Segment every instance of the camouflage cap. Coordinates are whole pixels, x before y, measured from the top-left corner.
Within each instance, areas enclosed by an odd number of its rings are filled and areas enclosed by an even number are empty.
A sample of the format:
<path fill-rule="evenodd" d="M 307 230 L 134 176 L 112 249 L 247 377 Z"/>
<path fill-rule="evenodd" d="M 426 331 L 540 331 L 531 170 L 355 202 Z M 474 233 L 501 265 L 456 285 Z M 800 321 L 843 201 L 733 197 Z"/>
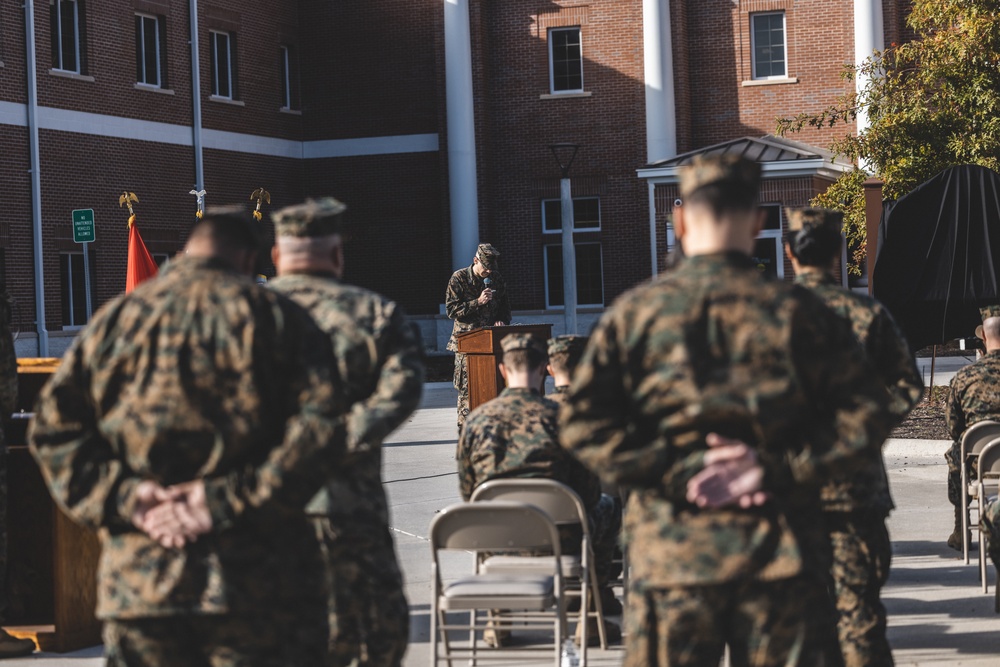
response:
<path fill-rule="evenodd" d="M 272 213 L 271 218 L 274 223 L 276 236 L 314 237 L 329 236 L 340 232 L 342 227 L 341 215 L 346 209 L 346 205 L 331 197 L 325 197 L 316 200 L 308 199 L 304 203 L 284 208 Z"/>
<path fill-rule="evenodd" d="M 805 208 L 799 209 L 785 208 L 785 215 L 787 223 L 787 230 L 794 232 L 805 229 L 821 229 L 826 228 L 839 234 L 843 227 L 843 212 L 820 208 Z"/>
<path fill-rule="evenodd" d="M 485 267 L 492 270 L 496 268 L 501 253 L 491 244 L 487 243 L 483 243 L 478 245 L 476 256 Z"/>
<path fill-rule="evenodd" d="M 530 334 L 509 334 L 501 340 L 501 348 L 504 353 L 510 352 L 516 350 L 529 349 L 533 349 L 545 356 L 546 350 L 544 342 Z"/>
<path fill-rule="evenodd" d="M 548 339 L 548 355 L 551 356 L 559 354 L 582 353 L 588 341 L 588 337 L 577 335 L 562 335 Z"/>
<path fill-rule="evenodd" d="M 761 169 L 758 164 L 736 155 L 722 154 L 718 155 L 703 155 L 695 156 L 690 163 L 681 167 L 679 173 L 680 194 L 682 199 L 686 199 L 699 190 L 712 185 L 742 190 L 751 189 L 756 193 L 759 187 Z"/>

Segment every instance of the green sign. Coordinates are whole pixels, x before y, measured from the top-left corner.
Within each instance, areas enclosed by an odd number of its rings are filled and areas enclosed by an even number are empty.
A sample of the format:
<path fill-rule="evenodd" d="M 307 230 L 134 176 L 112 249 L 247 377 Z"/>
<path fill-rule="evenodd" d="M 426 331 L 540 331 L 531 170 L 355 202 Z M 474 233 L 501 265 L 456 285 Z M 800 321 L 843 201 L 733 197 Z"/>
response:
<path fill-rule="evenodd" d="M 72 211 L 73 223 L 73 234 L 74 242 L 79 243 L 86 243 L 95 241 L 95 228 L 94 213 L 93 209 L 80 209 Z"/>

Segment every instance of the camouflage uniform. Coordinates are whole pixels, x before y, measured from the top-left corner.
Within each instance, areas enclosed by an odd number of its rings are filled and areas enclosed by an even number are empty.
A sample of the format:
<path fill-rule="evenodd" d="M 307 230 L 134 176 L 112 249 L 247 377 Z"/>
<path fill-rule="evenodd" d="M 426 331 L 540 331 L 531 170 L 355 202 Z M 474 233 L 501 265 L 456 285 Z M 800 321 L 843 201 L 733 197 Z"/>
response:
<path fill-rule="evenodd" d="M 558 440 L 558 405 L 544 398 L 534 389 L 505 388 L 498 397 L 476 408 L 470 415 L 459 441 L 459 474 L 460 490 L 464 499 L 468 500 L 477 486 L 491 479 L 536 477 L 552 479 L 566 484 L 579 495 L 587 511 L 594 545 L 595 567 L 599 580 L 607 580 L 613 549 L 620 529 L 621 513 L 613 511 L 615 504 L 610 497 L 602 496 L 599 479 L 561 447 Z M 564 547 L 571 553 L 579 551 L 580 535 L 563 532 Z M 503 340 L 504 350 L 509 349 L 525 336 L 509 335 Z"/>
<path fill-rule="evenodd" d="M 838 616 L 838 633 L 846 667 L 894 664 L 886 633 L 886 611 L 879 594 L 888 577 L 892 545 L 884 522 L 893 507 L 880 442 L 873 442 L 871 447 L 862 454 L 863 466 L 848 476 L 837 476 L 827 482 L 821 490 L 821 500 L 832 545 L 833 565 L 831 570 Z M 891 316 L 882 304 L 868 296 L 844 290 L 827 271 L 806 266 L 796 277 L 796 282 L 812 290 L 836 313 L 851 323 L 853 332 L 893 399 L 889 409 L 900 422 L 922 396 L 923 384 L 907 343 Z M 839 235 L 841 217 L 821 210 L 790 211 L 790 222 L 806 217 L 806 223 L 830 224 Z"/>
<path fill-rule="evenodd" d="M 421 396 L 424 373 L 419 337 L 396 304 L 373 292 L 344 284 L 329 275 L 294 274 L 273 279 L 268 285 L 306 308 L 331 340 L 335 358 L 352 407 L 348 417 L 348 455 L 344 464 L 308 508 L 324 546 L 330 584 L 330 665 L 399 666 L 406 650 L 409 632 L 409 609 L 389 527 L 389 512 L 381 478 L 382 440 L 416 410 Z M 338 233 L 336 220 L 308 204 L 274 213 L 276 236 L 323 236 Z"/>
<path fill-rule="evenodd" d="M 346 432 L 343 402 L 328 340 L 299 306 L 237 274 L 221 259 L 186 257 L 174 262 L 158 276 L 103 307 L 75 342 L 39 398 L 28 441 L 55 500 L 74 520 L 100 532 L 102 552 L 99 566 L 97 616 L 103 620 L 110 664 L 316 665 L 325 655 L 326 605 L 320 549 L 303 509 L 344 455 Z M 213 530 L 180 549 L 165 549 L 133 526 L 134 489 L 144 479 L 167 485 L 203 479 Z M 270 624 L 266 634 L 254 634 Z"/>
<path fill-rule="evenodd" d="M 857 465 L 856 454 L 885 439 L 890 427 L 885 389 L 876 382 L 847 325 L 807 291 L 765 278 L 745 254 L 731 252 L 688 257 L 672 273 L 623 295 L 599 322 L 574 378 L 567 407 L 562 410 L 562 443 L 605 479 L 631 489 L 625 521 L 633 583 L 626 618 L 629 635 L 625 665 L 715 665 L 720 660 L 724 644 L 729 643 L 735 663 L 764 665 L 817 665 L 840 663 L 825 582 L 830 567 L 818 504 L 818 486 L 832 474 Z M 708 433 L 739 439 L 756 449 L 771 499 L 762 507 L 701 509 L 686 501 L 687 481 L 703 468 Z M 708 164 L 698 159 L 682 176 L 682 194 L 711 183 L 725 189 L 734 178 L 746 189 L 746 162 Z"/>
<path fill-rule="evenodd" d="M 945 418 L 953 443 L 945 455 L 948 468 L 948 500 L 958 509 L 961 504 L 961 489 L 960 444 L 962 435 L 967 428 L 978 422 L 986 420 L 1000 420 L 1000 350 L 987 353 L 974 363 L 957 371 L 950 384 L 950 390 L 945 411 Z M 970 469 L 970 474 L 974 474 L 974 469 Z"/>
<path fill-rule="evenodd" d="M 496 269 L 500 254 L 491 244 L 480 244 L 476 257 L 492 270 L 490 288 L 494 293 L 492 300 L 485 305 L 480 305 L 477 300 L 486 286 L 483 279 L 475 274 L 474 265 L 455 272 L 448 281 L 445 299 L 447 316 L 454 321 L 453 330 L 446 349 L 455 353 L 455 365 L 453 384 L 458 391 L 457 410 L 457 425 L 460 434 L 469 412 L 468 371 L 466 355 L 457 352 L 456 336 L 474 329 L 492 326 L 497 322 L 511 323 L 511 312 L 505 280 Z"/>
<path fill-rule="evenodd" d="M 550 365 L 555 367 L 557 363 L 563 367 L 568 374 L 572 375 L 572 371 L 576 368 L 589 340 L 586 336 L 572 335 L 560 335 L 549 339 L 547 349 Z M 569 388 L 569 384 L 555 386 L 553 392 L 546 397 L 561 406 L 565 404 Z"/>

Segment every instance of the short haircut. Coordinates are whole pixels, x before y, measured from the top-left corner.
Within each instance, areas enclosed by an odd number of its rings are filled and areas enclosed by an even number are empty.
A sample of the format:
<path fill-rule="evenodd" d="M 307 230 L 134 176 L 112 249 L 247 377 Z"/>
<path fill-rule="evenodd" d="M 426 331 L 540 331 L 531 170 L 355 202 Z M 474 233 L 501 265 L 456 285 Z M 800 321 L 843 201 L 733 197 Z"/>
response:
<path fill-rule="evenodd" d="M 503 355 L 503 364 L 507 367 L 513 370 L 524 370 L 533 371 L 543 366 L 546 361 L 546 355 L 536 349 L 530 348 L 524 348 L 507 351 Z"/>
<path fill-rule="evenodd" d="M 708 208 L 717 219 L 729 213 L 745 213 L 753 211 L 757 207 L 758 197 L 759 181 L 752 184 L 748 183 L 733 184 L 729 183 L 721 183 L 709 185 L 698 189 L 684 200 L 684 205 L 699 205 Z"/>
<path fill-rule="evenodd" d="M 261 235 L 256 228 L 258 224 L 244 207 L 226 207 L 210 208 L 206 210 L 204 217 L 197 221 L 191 230 L 189 238 L 209 238 L 221 247 L 234 251 L 243 250 L 260 253 L 263 245 Z"/>
<path fill-rule="evenodd" d="M 992 341 L 1000 340 L 1000 317 L 988 317 L 983 323 L 984 338 L 988 338 Z"/>
<path fill-rule="evenodd" d="M 584 351 L 582 345 L 564 352 L 560 352 L 549 355 L 548 362 L 556 373 L 565 374 L 572 374 L 582 358 Z"/>
<path fill-rule="evenodd" d="M 839 230 L 828 225 L 806 226 L 801 229 L 787 233 L 785 237 L 785 242 L 794 258 L 803 266 L 826 267 L 840 254 L 843 240 Z"/>

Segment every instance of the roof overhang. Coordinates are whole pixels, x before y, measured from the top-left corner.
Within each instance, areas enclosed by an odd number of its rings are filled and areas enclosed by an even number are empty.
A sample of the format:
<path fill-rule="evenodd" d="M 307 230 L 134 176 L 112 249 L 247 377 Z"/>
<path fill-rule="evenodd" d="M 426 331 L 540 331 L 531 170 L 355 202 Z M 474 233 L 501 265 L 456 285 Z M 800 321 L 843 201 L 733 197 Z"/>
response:
<path fill-rule="evenodd" d="M 813 159 L 784 160 L 760 163 L 762 176 L 769 179 L 814 176 L 818 176 L 834 180 L 854 169 L 853 165 L 837 162 L 833 162 L 824 158 L 818 157 Z M 645 167 L 636 170 L 638 177 L 654 184 L 676 184 L 679 180 L 679 172 L 683 167 L 679 165 L 660 167 Z"/>

